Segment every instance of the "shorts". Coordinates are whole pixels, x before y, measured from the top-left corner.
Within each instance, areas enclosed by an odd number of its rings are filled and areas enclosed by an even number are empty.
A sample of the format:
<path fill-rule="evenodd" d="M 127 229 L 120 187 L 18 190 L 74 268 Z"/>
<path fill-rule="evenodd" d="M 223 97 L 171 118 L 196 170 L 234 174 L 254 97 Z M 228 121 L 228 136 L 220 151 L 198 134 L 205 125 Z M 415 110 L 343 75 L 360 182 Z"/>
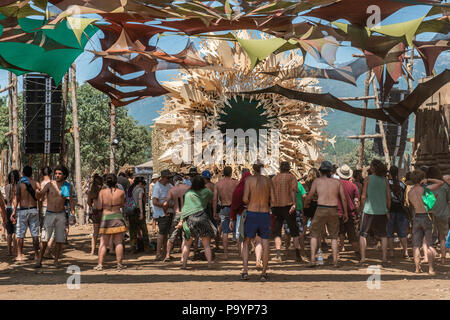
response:
<path fill-rule="evenodd" d="M 219 214 L 220 219 L 222 228 L 222 233 L 225 234 L 233 233 L 236 231 L 234 230 L 230 230 L 229 226 L 230 222 L 230 206 L 224 206 L 226 207 L 222 207 Z"/>
<path fill-rule="evenodd" d="M 395 231 L 396 231 L 399 237 L 402 238 L 406 238 L 406 230 L 409 224 L 409 221 L 405 214 L 401 212 L 396 212 L 394 211 L 390 213 L 390 217 L 387 223 L 387 237 L 389 238 L 393 238 L 393 235 Z"/>
<path fill-rule="evenodd" d="M 348 220 L 344 224 L 343 217 L 339 217 L 339 235 L 343 235 L 347 234 L 348 240 L 351 242 L 356 242 L 359 240 L 356 236 L 355 220 L 354 216 L 350 214 Z"/>
<path fill-rule="evenodd" d="M 445 240 L 448 234 L 449 230 L 449 223 L 450 219 L 448 218 L 439 218 L 435 217 L 435 219 L 434 223 L 436 227 L 438 234 L 439 241 L 440 240 Z"/>
<path fill-rule="evenodd" d="M 432 223 L 429 218 L 427 214 L 416 214 L 413 219 L 412 236 L 412 240 L 413 248 L 418 248 L 422 247 L 424 237 L 428 246 L 432 246 Z"/>
<path fill-rule="evenodd" d="M 302 218 L 303 216 L 302 211 L 296 210 L 296 220 L 299 227 L 299 234 L 302 234 L 303 232 L 303 223 Z M 284 229 L 286 233 L 290 235 L 290 230 L 288 225 L 286 221 L 284 221 L 283 226 Z"/>
<path fill-rule="evenodd" d="M 316 238 L 320 238 L 322 235 L 325 226 L 326 224 L 331 239 L 337 239 L 339 232 L 339 222 L 338 207 L 324 207 L 318 206 L 316 210 L 310 226 L 311 237 Z"/>
<path fill-rule="evenodd" d="M 172 222 L 173 215 L 172 213 L 167 216 L 165 216 L 159 217 L 155 219 L 158 224 L 159 231 L 159 235 L 168 235 L 170 231 L 170 229 Z"/>
<path fill-rule="evenodd" d="M 387 230 L 387 216 L 383 214 L 384 215 L 376 215 L 363 213 L 360 230 L 360 236 L 366 238 L 371 230 L 373 231 L 375 236 L 378 237 L 383 238 L 387 237 L 386 228 Z"/>
<path fill-rule="evenodd" d="M 255 238 L 257 235 L 263 239 L 270 239 L 270 214 L 265 212 L 257 212 L 247 211 L 247 215 L 244 224 L 244 234 L 246 238 Z"/>
<path fill-rule="evenodd" d="M 51 238 L 54 233 L 56 243 L 64 243 L 66 239 L 66 234 L 65 230 L 66 224 L 66 216 L 64 211 L 58 212 L 47 211 L 44 220 L 42 229 L 41 240 L 43 242 L 48 242 Z"/>
<path fill-rule="evenodd" d="M 39 237 L 39 213 L 36 207 L 29 209 L 23 209 L 25 210 L 19 209 L 17 211 L 17 219 L 16 232 L 17 238 L 24 238 L 26 234 L 27 228 L 29 228 L 32 237 L 35 238 Z"/>
<path fill-rule="evenodd" d="M 179 214 L 180 215 L 176 215 L 172 222 L 171 228 L 170 232 L 171 232 L 170 236 L 168 240 L 169 242 L 174 243 L 178 237 L 179 238 L 182 234 L 182 232 L 183 228 L 177 229 L 176 227 L 180 221 L 181 219 L 181 215 Z"/>
<path fill-rule="evenodd" d="M 16 233 L 16 225 L 12 223 L 11 218 L 11 217 L 13 210 L 11 207 L 7 207 L 6 210 L 7 219 L 6 226 L 6 231 L 8 235 L 11 235 Z"/>
<path fill-rule="evenodd" d="M 272 213 L 276 218 L 273 228 L 272 232 L 274 237 L 281 237 L 281 229 L 283 225 L 283 221 L 286 221 L 290 231 L 290 235 L 293 237 L 299 237 L 299 227 L 296 218 L 296 213 L 290 214 L 289 213 L 291 206 L 286 206 L 282 207 L 272 207 Z"/>

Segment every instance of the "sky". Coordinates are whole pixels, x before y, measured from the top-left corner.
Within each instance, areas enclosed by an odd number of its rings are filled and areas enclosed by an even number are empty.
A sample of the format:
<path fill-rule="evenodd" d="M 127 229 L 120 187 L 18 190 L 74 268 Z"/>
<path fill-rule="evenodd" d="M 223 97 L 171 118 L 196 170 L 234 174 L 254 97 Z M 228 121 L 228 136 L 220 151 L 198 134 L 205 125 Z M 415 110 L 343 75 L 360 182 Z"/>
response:
<path fill-rule="evenodd" d="M 82 83 L 88 80 L 95 77 L 99 72 L 101 68 L 101 59 L 93 60 L 93 53 L 85 52 L 76 59 L 77 69 L 77 82 Z M 384 20 L 383 19 L 382 25 L 402 22 L 422 17 L 432 7 L 421 5 L 403 8 Z M 189 39 L 187 36 L 174 36 L 176 35 L 158 37 L 157 35 L 150 40 L 152 44 L 158 41 L 158 45 L 161 49 L 170 54 L 176 53 L 184 49 Z M 337 63 L 343 63 L 351 60 L 354 53 L 361 53 L 358 49 L 346 47 L 340 47 L 337 52 Z M 166 81 L 179 72 L 176 70 L 170 70 L 168 71 L 157 71 L 156 74 L 158 81 Z M 86 48 L 87 50 L 92 49 L 100 50 L 99 36 L 102 32 L 98 32 L 90 41 Z M 0 69 L 0 88 L 3 88 L 7 83 L 8 76 L 6 71 Z M 304 63 L 316 67 L 327 67 L 327 66 L 316 62 L 309 54 Z M 426 33 L 417 37 L 417 40 L 426 40 L 431 38 L 434 34 Z M 297 23 L 303 21 L 304 17 L 299 17 L 293 21 Z M 313 18 L 307 18 L 313 21 L 317 21 L 319 19 Z M 21 76 L 19 79 L 19 86 L 22 86 Z M 193 39 L 194 43 L 198 43 L 199 39 Z M 447 52 L 442 55 L 450 55 L 450 53 Z"/>

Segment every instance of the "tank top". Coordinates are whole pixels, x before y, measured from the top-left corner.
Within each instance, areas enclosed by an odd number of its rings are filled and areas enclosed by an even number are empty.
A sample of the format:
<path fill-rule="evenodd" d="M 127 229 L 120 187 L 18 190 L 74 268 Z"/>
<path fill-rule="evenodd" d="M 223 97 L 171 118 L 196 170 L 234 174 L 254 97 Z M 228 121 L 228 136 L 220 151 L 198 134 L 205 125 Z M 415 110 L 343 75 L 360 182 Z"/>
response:
<path fill-rule="evenodd" d="M 364 213 L 374 215 L 385 215 L 388 211 L 387 207 L 386 190 L 386 182 L 385 177 L 382 177 L 374 175 L 369 175 L 369 183 L 367 191 L 367 196 L 364 208 Z"/>

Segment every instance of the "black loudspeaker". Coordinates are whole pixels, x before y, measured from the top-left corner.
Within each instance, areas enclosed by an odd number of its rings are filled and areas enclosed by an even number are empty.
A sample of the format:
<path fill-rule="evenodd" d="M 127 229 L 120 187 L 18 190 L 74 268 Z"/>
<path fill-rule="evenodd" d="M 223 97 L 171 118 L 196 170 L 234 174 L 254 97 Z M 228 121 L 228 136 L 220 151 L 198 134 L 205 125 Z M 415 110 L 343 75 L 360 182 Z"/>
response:
<path fill-rule="evenodd" d="M 401 125 L 391 123 L 383 122 L 389 153 L 390 156 L 400 157 L 404 155 L 405 150 L 408 132 L 408 119 Z M 406 97 L 408 91 L 393 88 L 389 94 L 388 100 L 386 103 L 386 107 L 390 107 L 398 103 Z M 378 154 L 383 156 L 384 154 L 381 137 L 374 139 L 373 151 Z M 380 133 L 378 121 L 376 123 L 375 132 Z"/>
<path fill-rule="evenodd" d="M 24 85 L 23 96 L 23 143 L 25 154 L 55 154 L 61 152 L 64 124 L 64 109 L 61 85 L 56 87 L 53 79 L 47 75 L 41 74 L 29 74 L 24 76 L 23 87 Z"/>

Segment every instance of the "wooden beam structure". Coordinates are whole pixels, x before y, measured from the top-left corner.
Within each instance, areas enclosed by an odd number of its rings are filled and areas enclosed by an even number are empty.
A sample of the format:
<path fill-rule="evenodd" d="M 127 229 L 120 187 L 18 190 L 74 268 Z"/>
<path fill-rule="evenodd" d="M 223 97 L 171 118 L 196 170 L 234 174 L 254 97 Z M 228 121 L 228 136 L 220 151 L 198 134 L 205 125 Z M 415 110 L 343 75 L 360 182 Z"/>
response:
<path fill-rule="evenodd" d="M 369 134 L 367 135 L 357 135 L 349 136 L 346 138 L 351 139 L 358 139 L 362 140 L 369 139 L 382 138 L 382 135 L 380 134 Z"/>

